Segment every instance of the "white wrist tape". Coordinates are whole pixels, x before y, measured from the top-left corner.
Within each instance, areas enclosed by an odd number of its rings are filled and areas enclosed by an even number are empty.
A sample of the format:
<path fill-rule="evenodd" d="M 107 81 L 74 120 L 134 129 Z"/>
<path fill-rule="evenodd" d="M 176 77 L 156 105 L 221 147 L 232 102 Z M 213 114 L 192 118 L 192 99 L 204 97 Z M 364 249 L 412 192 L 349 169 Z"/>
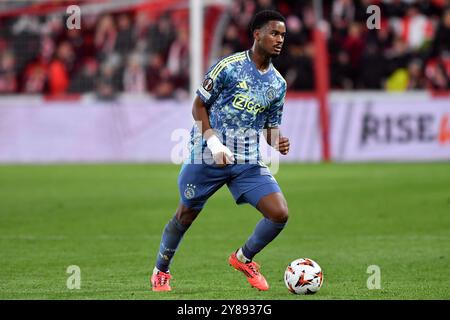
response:
<path fill-rule="evenodd" d="M 223 147 L 225 147 L 221 142 L 217 136 L 213 134 L 207 140 L 207 145 L 213 154 L 223 151 Z"/>
<path fill-rule="evenodd" d="M 223 153 L 230 163 L 234 161 L 234 157 L 232 152 L 231 152 L 229 148 L 222 144 L 219 139 L 216 135 L 213 135 L 207 139 L 207 145 L 211 152 L 215 160 L 218 161 L 222 162 L 222 158 L 218 158 L 221 160 L 216 159 L 216 156 L 222 153 Z"/>

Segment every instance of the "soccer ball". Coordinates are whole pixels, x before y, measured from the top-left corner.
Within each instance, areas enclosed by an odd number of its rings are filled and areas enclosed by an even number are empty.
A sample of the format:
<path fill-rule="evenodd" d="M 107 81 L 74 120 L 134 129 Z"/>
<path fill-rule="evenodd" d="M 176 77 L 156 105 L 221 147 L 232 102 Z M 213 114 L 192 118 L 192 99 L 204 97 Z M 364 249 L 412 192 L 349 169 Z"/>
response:
<path fill-rule="evenodd" d="M 316 262 L 311 259 L 305 258 L 301 258 L 293 261 L 289 264 L 285 271 L 284 277 L 284 281 L 289 291 L 295 294 L 313 294 L 317 292 L 321 288 L 323 281 L 323 274 L 320 266 Z"/>

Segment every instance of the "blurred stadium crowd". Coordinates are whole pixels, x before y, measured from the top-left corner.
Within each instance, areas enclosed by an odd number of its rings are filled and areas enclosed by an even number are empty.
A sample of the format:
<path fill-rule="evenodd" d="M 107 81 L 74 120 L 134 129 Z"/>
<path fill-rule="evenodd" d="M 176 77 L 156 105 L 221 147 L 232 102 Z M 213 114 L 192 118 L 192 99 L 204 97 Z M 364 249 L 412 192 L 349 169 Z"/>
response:
<path fill-rule="evenodd" d="M 361 89 L 404 91 L 417 89 L 446 90 L 450 89 L 450 1 L 438 0 L 420 0 L 416 1 L 396 0 L 375 1 L 371 0 L 334 0 L 323 2 L 323 11 L 324 27 L 327 31 L 330 80 L 330 88 L 350 90 Z M 232 19 L 225 33 L 222 55 L 247 48 L 250 44 L 245 30 L 253 12 L 265 9 L 278 9 L 287 19 L 288 32 L 285 48 L 281 56 L 274 63 L 286 79 L 290 90 L 298 91 L 312 90 L 314 86 L 313 58 L 315 53 L 311 32 L 316 22 L 312 1 L 279 0 L 281 1 L 260 0 L 256 1 L 234 1 Z M 381 29 L 368 29 L 366 24 L 370 14 L 366 13 L 369 5 L 378 5 L 381 12 Z"/>
<path fill-rule="evenodd" d="M 149 19 L 148 15 L 129 12 L 116 13 L 118 14 L 88 15 L 82 17 L 81 29 L 68 29 L 65 22 L 66 17 L 56 16 L 24 16 L 5 20 L 0 29 L 0 93 L 46 93 L 52 95 L 71 93 L 83 93 L 95 91 L 99 97 L 106 99 L 114 98 L 116 92 L 151 92 L 160 97 L 170 97 L 177 88 L 187 90 L 188 80 L 188 30 L 185 23 L 176 28 L 169 14 L 164 14 L 153 20 Z"/>
<path fill-rule="evenodd" d="M 99 15 L 83 16 L 81 29 L 67 30 L 64 17 L 51 15 L 0 18 L 0 93 L 6 94 L 23 93 L 30 94 L 43 93 L 53 95 L 72 93 L 94 92 L 102 99 L 112 99 L 119 92 L 139 93 L 146 92 L 158 98 L 186 97 L 189 93 L 189 30 L 187 21 L 181 21 L 169 11 L 153 18 L 143 13 L 133 11 Z M 450 90 L 450 0 L 417 1 L 395 0 L 388 1 L 350 0 L 323 1 L 323 13 L 328 39 L 330 88 L 343 90 L 370 89 L 400 91 L 419 89 Z M 286 16 L 288 33 L 285 49 L 280 57 L 273 62 L 287 80 L 289 89 L 293 91 L 312 91 L 314 87 L 313 59 L 315 52 L 311 34 L 315 21 L 312 1 L 280 0 L 233 0 L 231 5 L 226 11 L 227 23 L 215 35 L 219 40 L 220 48 L 215 53 L 218 57 L 249 48 L 251 42 L 248 30 L 248 24 L 253 14 L 261 9 L 277 9 Z M 381 29 L 370 30 L 365 26 L 368 16 L 366 9 L 371 3 L 381 7 Z"/>

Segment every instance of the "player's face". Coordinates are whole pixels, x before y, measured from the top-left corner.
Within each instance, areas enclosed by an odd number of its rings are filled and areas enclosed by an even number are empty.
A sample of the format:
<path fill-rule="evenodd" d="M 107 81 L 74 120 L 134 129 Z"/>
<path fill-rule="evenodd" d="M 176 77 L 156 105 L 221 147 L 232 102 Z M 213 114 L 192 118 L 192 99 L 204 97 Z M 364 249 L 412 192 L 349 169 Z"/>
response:
<path fill-rule="evenodd" d="M 284 23 L 280 21 L 270 21 L 262 28 L 261 28 L 259 33 L 257 37 L 258 42 L 261 48 L 265 51 L 272 57 L 276 57 L 280 55 L 281 51 L 284 41 L 286 33 L 286 28 Z"/>

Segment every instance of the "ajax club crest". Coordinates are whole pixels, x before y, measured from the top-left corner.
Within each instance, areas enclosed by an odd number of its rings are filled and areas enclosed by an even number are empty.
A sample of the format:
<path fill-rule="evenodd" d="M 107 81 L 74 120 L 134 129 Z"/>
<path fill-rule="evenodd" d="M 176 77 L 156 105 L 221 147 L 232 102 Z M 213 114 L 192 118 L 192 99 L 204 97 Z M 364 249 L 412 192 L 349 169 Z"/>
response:
<path fill-rule="evenodd" d="M 275 99 L 275 89 L 271 87 L 266 91 L 266 96 L 269 101 L 271 101 Z"/>
<path fill-rule="evenodd" d="M 195 195 L 195 190 L 196 186 L 191 184 L 187 184 L 187 186 L 184 192 L 184 195 L 186 199 L 192 199 Z"/>

